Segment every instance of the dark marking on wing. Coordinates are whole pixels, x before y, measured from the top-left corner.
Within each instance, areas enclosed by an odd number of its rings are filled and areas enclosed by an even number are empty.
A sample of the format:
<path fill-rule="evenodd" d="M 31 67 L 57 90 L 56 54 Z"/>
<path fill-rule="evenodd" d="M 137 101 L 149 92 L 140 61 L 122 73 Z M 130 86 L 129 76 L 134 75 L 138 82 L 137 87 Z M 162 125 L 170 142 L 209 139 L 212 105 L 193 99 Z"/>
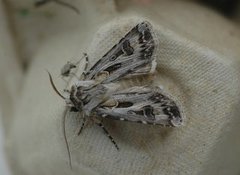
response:
<path fill-rule="evenodd" d="M 169 116 L 171 118 L 173 118 L 175 116 L 180 116 L 180 114 L 179 109 L 175 106 L 169 106 L 164 108 L 163 107 L 163 112 Z"/>
<path fill-rule="evenodd" d="M 134 104 L 131 102 L 120 102 L 117 106 L 117 108 L 126 108 L 132 106 Z"/>
<path fill-rule="evenodd" d="M 153 121 L 155 120 L 155 117 L 153 112 L 154 110 L 152 106 L 148 105 L 149 106 L 145 106 L 143 110 L 144 114 L 144 116 L 148 118 Z"/>
<path fill-rule="evenodd" d="M 126 39 L 123 43 L 122 49 L 125 54 L 128 55 L 132 55 L 134 51 L 134 50 L 133 46 L 132 48 L 129 41 L 127 40 Z"/>
<path fill-rule="evenodd" d="M 111 66 L 104 70 L 110 73 L 120 68 L 121 67 L 121 63 L 116 63 L 118 64 L 115 64 Z"/>

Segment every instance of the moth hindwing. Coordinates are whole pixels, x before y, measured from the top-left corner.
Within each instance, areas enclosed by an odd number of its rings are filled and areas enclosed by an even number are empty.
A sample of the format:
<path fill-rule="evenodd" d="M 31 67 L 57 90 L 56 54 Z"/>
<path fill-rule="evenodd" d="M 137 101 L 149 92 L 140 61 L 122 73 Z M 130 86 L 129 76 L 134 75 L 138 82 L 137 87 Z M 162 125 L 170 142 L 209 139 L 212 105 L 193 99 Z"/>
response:
<path fill-rule="evenodd" d="M 95 121 L 95 123 L 101 127 L 118 149 L 118 147 L 113 139 L 103 125 L 100 119 L 105 118 L 135 122 L 139 122 L 145 124 L 149 124 L 167 126 L 178 126 L 182 125 L 183 116 L 179 104 L 169 95 L 165 93 L 162 89 L 157 86 L 145 85 L 147 86 L 133 86 L 123 90 L 118 86 L 118 82 L 124 78 L 130 78 L 134 76 L 144 75 L 152 73 L 155 71 L 156 63 L 154 53 L 156 46 L 153 36 L 152 28 L 149 22 L 144 21 L 144 22 L 138 24 L 134 27 L 115 45 L 98 61 L 90 68 L 85 67 L 85 74 L 73 83 L 68 91 L 68 96 L 64 98 L 71 111 L 81 113 L 83 120 L 79 133 L 81 132 L 86 122 L 91 119 Z M 55 90 L 56 89 L 52 81 L 51 82 Z M 71 65 L 69 68 L 64 70 L 70 70 Z"/>

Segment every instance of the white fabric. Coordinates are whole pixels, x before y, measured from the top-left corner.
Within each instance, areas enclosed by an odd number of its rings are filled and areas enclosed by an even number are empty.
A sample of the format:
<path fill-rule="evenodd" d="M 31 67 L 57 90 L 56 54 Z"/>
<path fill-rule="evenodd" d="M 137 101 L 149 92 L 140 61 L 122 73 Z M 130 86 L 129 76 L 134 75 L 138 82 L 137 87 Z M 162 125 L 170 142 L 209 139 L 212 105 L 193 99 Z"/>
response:
<path fill-rule="evenodd" d="M 15 114 L 7 141 L 9 159 L 15 174 L 33 175 L 66 174 L 164 174 L 201 174 L 205 172 L 217 173 L 219 164 L 213 163 L 214 167 L 209 169 L 208 162 L 217 160 L 214 149 L 219 147 L 219 141 L 225 133 L 226 129 L 231 130 L 227 125 L 238 121 L 234 115 L 238 114 L 237 107 L 239 103 L 240 88 L 239 73 L 239 49 L 240 41 L 237 30 L 234 25 L 211 11 L 188 2 L 174 3 L 160 2 L 147 8 L 139 7 L 130 7 L 122 11 L 121 17 L 113 19 L 109 22 L 102 24 L 98 31 L 96 25 L 92 25 L 92 29 L 88 31 L 87 27 L 79 28 L 72 32 L 67 32 L 47 40 L 43 43 L 33 61 L 26 76 L 22 94 L 17 102 Z M 157 71 L 154 83 L 160 85 L 179 100 L 182 104 L 186 117 L 184 126 L 177 128 L 167 128 L 117 121 L 105 120 L 104 123 L 120 147 L 120 151 L 117 151 L 111 142 L 97 126 L 88 126 L 78 138 L 77 134 L 80 124 L 78 116 L 67 116 L 67 137 L 69 141 L 72 158 L 73 169 L 69 169 L 69 162 L 62 130 L 62 120 L 65 104 L 63 100 L 56 95 L 50 85 L 45 69 L 49 70 L 52 74 L 57 87 L 61 90 L 65 87 L 65 83 L 59 76 L 61 67 L 75 55 L 74 61 L 81 58 L 83 52 L 88 52 L 91 66 L 134 26 L 143 20 L 148 20 L 153 26 L 156 40 L 158 44 L 156 51 L 157 61 Z M 225 166 L 225 172 L 219 171 L 220 174 L 236 172 L 237 168 L 233 170 Z M 145 83 L 134 79 L 133 83 Z M 128 14 L 134 10 L 135 14 Z M 101 18 L 100 14 L 95 20 Z"/>
<path fill-rule="evenodd" d="M 3 7 L 1 1 L 0 3 L 0 57 L 0 105 L 2 109 L 2 114 L 7 117 L 3 117 L 3 122 L 5 126 L 6 133 L 8 133 L 8 130 L 10 127 L 12 119 L 14 102 L 15 102 L 17 97 L 19 94 L 21 88 L 22 72 L 20 64 L 19 65 L 20 60 L 16 53 L 16 48 L 14 48 L 14 42 L 13 37 L 11 34 L 11 32 L 8 27 L 8 22 L 5 14 L 5 10 Z"/>

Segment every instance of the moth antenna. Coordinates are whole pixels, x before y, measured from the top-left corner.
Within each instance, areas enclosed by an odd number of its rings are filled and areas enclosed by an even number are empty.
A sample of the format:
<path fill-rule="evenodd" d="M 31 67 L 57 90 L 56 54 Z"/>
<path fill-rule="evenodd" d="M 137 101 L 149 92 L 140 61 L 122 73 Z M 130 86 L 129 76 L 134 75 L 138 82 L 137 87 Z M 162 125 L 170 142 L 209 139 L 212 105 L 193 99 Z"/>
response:
<path fill-rule="evenodd" d="M 66 99 L 57 89 L 53 81 L 51 74 L 50 74 L 48 70 L 47 72 L 49 76 L 50 82 L 54 90 L 59 96 L 65 100 Z"/>
<path fill-rule="evenodd" d="M 58 4 L 69 8 L 76 12 L 78 14 L 80 14 L 79 10 L 77 8 L 70 4 L 62 1 L 60 0 L 53 0 L 54 2 Z"/>
<path fill-rule="evenodd" d="M 66 145 L 69 159 L 69 163 L 71 170 L 72 168 L 72 164 L 70 151 L 68 141 L 66 135 L 66 124 L 65 126 L 66 122 L 66 118 L 68 109 L 66 108 L 64 112 L 63 121 L 63 130 L 64 138 Z"/>

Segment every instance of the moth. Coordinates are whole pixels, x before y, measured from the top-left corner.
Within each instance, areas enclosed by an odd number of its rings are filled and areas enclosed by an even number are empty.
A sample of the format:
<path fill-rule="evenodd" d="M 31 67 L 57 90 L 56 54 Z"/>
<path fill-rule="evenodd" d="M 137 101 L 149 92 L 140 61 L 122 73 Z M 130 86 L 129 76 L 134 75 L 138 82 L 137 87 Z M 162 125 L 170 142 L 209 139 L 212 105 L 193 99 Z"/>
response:
<path fill-rule="evenodd" d="M 51 84 L 56 93 L 64 99 L 70 111 L 79 113 L 82 115 L 83 121 L 78 133 L 79 135 L 84 127 L 86 121 L 93 120 L 97 125 L 101 127 L 106 134 L 118 150 L 119 148 L 114 140 L 102 123 L 102 119 L 104 118 L 123 121 L 135 122 L 144 124 L 159 125 L 173 127 L 181 126 L 183 122 L 183 115 L 181 107 L 175 99 L 163 91 L 160 87 L 151 85 L 137 86 L 133 86 L 126 88 L 121 88 L 120 82 L 126 78 L 132 78 L 136 76 L 142 76 L 154 73 L 156 68 L 156 58 L 153 56 L 156 46 L 153 36 L 152 28 L 150 23 L 145 20 L 134 27 L 115 45 L 90 68 L 85 67 L 85 72 L 83 76 L 74 82 L 69 90 L 67 90 L 67 96 L 65 97 L 58 91 L 53 82 L 50 73 L 49 76 Z M 71 65 L 67 71 L 67 72 L 71 70 Z"/>
<path fill-rule="evenodd" d="M 34 5 L 36 7 L 40 7 L 51 2 L 53 2 L 60 5 L 68 8 L 74 11 L 78 14 L 80 13 L 78 9 L 74 6 L 68 3 L 61 0 L 35 0 Z"/>

